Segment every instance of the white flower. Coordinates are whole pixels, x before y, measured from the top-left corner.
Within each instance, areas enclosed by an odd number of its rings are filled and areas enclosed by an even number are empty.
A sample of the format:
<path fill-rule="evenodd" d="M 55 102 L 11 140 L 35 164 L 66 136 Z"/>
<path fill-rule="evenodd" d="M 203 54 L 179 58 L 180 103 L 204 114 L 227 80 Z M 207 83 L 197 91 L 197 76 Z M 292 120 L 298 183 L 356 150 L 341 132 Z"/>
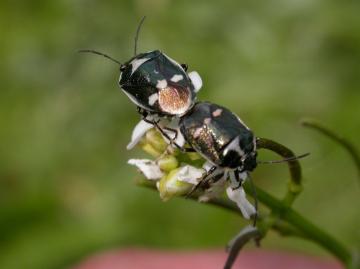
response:
<path fill-rule="evenodd" d="M 186 195 L 193 189 L 194 185 L 198 185 L 204 175 L 212 166 L 210 163 L 205 163 L 201 169 L 190 165 L 183 165 L 180 167 L 176 168 L 177 164 L 174 160 L 168 160 L 169 162 L 173 162 L 175 166 L 171 171 L 164 169 L 163 172 L 160 168 L 161 158 L 158 162 L 146 159 L 132 159 L 128 161 L 128 163 L 137 167 L 144 175 L 148 179 L 156 182 L 161 198 L 165 201 L 174 196 Z M 223 193 L 225 188 L 228 198 L 237 204 L 243 216 L 247 219 L 256 214 L 256 208 L 246 199 L 246 194 L 243 188 L 236 179 L 233 171 L 229 171 L 225 169 L 218 168 L 212 176 L 222 176 L 199 196 L 199 201 L 206 202 L 214 198 L 218 197 Z M 244 181 L 248 175 L 245 173 L 241 173 L 240 178 Z M 231 182 L 226 181 L 229 177 Z"/>
<path fill-rule="evenodd" d="M 127 149 L 129 150 L 133 148 L 141 139 L 145 134 L 146 132 L 152 128 L 153 128 L 153 125 L 144 121 L 145 120 L 141 120 L 135 127 L 132 133 L 131 140 L 131 142 L 127 145 Z"/>
<path fill-rule="evenodd" d="M 145 159 L 130 159 L 128 162 L 129 164 L 134 165 L 142 172 L 147 179 L 152 180 L 157 180 L 163 177 L 165 175 L 164 174 L 160 169 L 160 168 L 156 162 L 151 160 Z"/>
<path fill-rule="evenodd" d="M 205 170 L 204 169 L 200 169 L 190 165 L 185 165 L 184 167 L 183 165 L 177 173 L 176 176 L 177 177 L 179 181 L 190 183 L 190 184 L 195 185 L 199 183 L 199 181 L 202 177 L 205 172 Z"/>
<path fill-rule="evenodd" d="M 183 147 L 185 143 L 185 140 L 183 136 L 180 131 L 178 123 L 179 120 L 177 118 L 173 118 L 171 121 L 167 120 L 160 120 L 159 125 L 162 129 L 178 146 Z M 138 144 L 141 139 L 150 129 L 154 128 L 154 125 L 143 120 L 141 120 L 135 127 L 133 130 L 130 143 L 127 146 L 128 151 Z M 169 143 L 171 142 L 167 139 L 167 138 L 162 135 L 163 139 Z M 175 131 L 168 130 L 165 128 L 170 128 L 174 130 Z M 153 119 L 150 116 L 149 120 Z M 156 117 L 155 120 L 157 120 Z M 177 133 L 174 132 L 176 131 Z"/>
<path fill-rule="evenodd" d="M 168 174 L 161 179 L 157 185 L 160 195 L 161 199 L 165 201 L 168 200 L 174 196 L 178 196 L 187 194 L 193 187 L 193 186 L 197 184 L 202 177 L 202 176 L 205 171 L 201 169 L 188 165 L 186 165 L 173 170 Z"/>

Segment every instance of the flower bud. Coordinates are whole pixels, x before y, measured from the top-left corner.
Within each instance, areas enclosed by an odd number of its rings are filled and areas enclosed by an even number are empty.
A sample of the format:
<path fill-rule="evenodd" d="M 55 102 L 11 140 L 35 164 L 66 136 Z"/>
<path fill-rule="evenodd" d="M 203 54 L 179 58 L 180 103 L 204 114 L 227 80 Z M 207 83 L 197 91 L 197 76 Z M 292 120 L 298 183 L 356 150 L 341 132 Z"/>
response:
<path fill-rule="evenodd" d="M 163 153 L 166 149 L 168 145 L 159 132 L 153 128 L 146 133 L 145 138 L 146 142 L 150 144 L 156 151 Z"/>
<path fill-rule="evenodd" d="M 142 142 L 141 148 L 147 153 L 156 158 L 157 157 L 159 157 L 162 153 L 162 152 L 155 149 L 150 143 L 146 143 L 146 142 L 145 140 L 143 144 Z"/>
<path fill-rule="evenodd" d="M 158 164 L 161 170 L 165 172 L 169 172 L 177 168 L 179 164 L 177 160 L 174 156 L 170 155 L 165 155 L 164 157 L 158 160 Z"/>
<path fill-rule="evenodd" d="M 174 196 L 179 196 L 183 195 L 187 193 L 192 189 L 193 185 L 189 183 L 178 180 L 178 173 L 181 169 L 182 168 L 178 168 L 173 170 L 168 174 L 162 177 L 160 181 L 159 180 L 158 189 L 160 194 L 160 198 L 164 201 L 168 200 Z"/>

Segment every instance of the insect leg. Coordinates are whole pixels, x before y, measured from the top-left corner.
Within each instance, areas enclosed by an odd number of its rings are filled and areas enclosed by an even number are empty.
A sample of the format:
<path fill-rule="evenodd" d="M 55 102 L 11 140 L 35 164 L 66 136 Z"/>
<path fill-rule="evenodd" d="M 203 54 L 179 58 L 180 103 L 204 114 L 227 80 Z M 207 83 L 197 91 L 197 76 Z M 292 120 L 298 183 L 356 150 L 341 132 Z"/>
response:
<path fill-rule="evenodd" d="M 174 137 L 173 140 L 176 140 L 178 136 L 178 130 L 168 127 L 164 127 L 164 129 L 174 133 Z"/>
<path fill-rule="evenodd" d="M 238 184 L 237 186 L 232 188 L 234 190 L 235 190 L 241 187 L 243 182 L 243 179 L 240 178 L 239 173 L 240 173 L 238 169 L 234 171 L 235 179 L 236 179 L 236 183 Z"/>
<path fill-rule="evenodd" d="M 168 127 L 164 127 L 164 129 L 170 131 L 174 133 L 175 135 L 173 139 L 173 141 L 177 139 L 178 135 L 178 133 L 179 131 L 175 129 Z M 191 148 L 187 148 L 183 147 L 181 148 L 177 147 L 184 153 L 189 152 L 196 152 L 196 150 L 190 147 Z M 175 141 L 174 144 L 176 144 Z"/>
<path fill-rule="evenodd" d="M 213 178 L 209 176 L 211 175 L 216 171 L 217 167 L 218 166 L 212 166 L 202 177 L 197 185 L 194 185 L 192 189 L 190 191 L 186 196 L 187 197 L 191 196 L 198 188 L 203 186 L 209 182 L 209 181 Z"/>

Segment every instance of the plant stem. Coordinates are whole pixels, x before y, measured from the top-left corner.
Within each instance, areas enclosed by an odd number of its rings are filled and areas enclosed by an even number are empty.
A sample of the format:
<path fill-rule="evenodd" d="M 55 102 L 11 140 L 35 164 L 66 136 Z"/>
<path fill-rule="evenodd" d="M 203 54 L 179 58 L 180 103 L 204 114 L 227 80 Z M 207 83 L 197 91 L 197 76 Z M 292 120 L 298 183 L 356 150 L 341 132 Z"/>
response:
<path fill-rule="evenodd" d="M 274 141 L 270 139 L 264 138 L 258 138 L 257 141 L 257 148 L 260 149 L 265 149 L 270 150 L 276 153 L 285 158 L 289 158 L 296 157 L 296 156 L 293 151 L 281 144 Z M 297 185 L 301 185 L 301 177 L 302 179 L 301 167 L 299 161 L 295 159 L 287 162 L 289 168 L 290 176 L 292 182 Z"/>
<path fill-rule="evenodd" d="M 294 210 L 289 207 L 284 205 L 281 201 L 267 193 L 259 188 L 257 188 L 258 200 L 269 208 L 279 213 L 279 218 L 284 221 L 292 225 L 302 233 L 307 239 L 312 241 L 318 244 L 327 250 L 335 256 L 347 266 L 347 268 L 351 268 L 352 261 L 352 257 L 350 251 L 344 246 L 334 238 L 312 223 L 300 214 Z M 245 185 L 245 189 L 249 192 L 249 187 Z"/>
<path fill-rule="evenodd" d="M 236 235 L 234 239 L 232 239 L 228 246 L 228 250 L 229 254 L 227 260 L 225 264 L 224 269 L 231 269 L 233 264 L 235 261 L 240 251 L 244 246 L 247 243 L 251 240 L 254 239 L 255 241 L 259 240 L 262 236 L 261 232 L 256 228 L 258 227 L 250 226 L 246 226 L 241 230 L 239 234 Z"/>
<path fill-rule="evenodd" d="M 274 224 L 271 228 L 282 234 L 295 236 L 312 241 L 318 244 L 338 258 L 347 268 L 356 268 L 353 264 L 352 256 L 349 250 L 334 238 L 312 223 L 300 214 L 286 205 L 280 200 L 274 197 L 256 186 L 256 189 L 259 201 L 274 212 L 277 212 L 280 220 Z M 217 198 L 208 202 L 208 204 L 215 205 L 240 214 L 240 212 L 236 204 L 226 199 L 221 198 Z M 156 185 L 147 183 L 143 185 L 144 181 L 140 181 L 140 185 L 156 190 Z M 250 187 L 246 183 L 243 188 L 251 195 Z M 198 196 L 194 195 L 189 198 L 196 200 Z M 260 220 L 261 222 L 261 215 Z"/>
<path fill-rule="evenodd" d="M 287 162 L 289 168 L 290 176 L 290 181 L 288 186 L 288 190 L 283 200 L 284 203 L 289 206 L 293 203 L 296 198 L 302 191 L 302 186 L 301 182 L 302 176 L 300 163 L 298 159 L 295 159 Z M 278 154 L 284 158 L 295 158 L 296 156 L 293 151 L 281 144 L 274 141 L 270 139 L 262 138 L 257 138 L 257 149 L 266 149 L 274 152 Z"/>
<path fill-rule="evenodd" d="M 288 148 L 272 140 L 263 138 L 257 138 L 257 148 L 270 150 L 280 155 L 284 158 L 295 158 L 287 161 L 290 174 L 290 180 L 286 196 L 281 200 L 276 198 L 256 186 L 254 193 L 246 181 L 244 187 L 247 193 L 252 194 L 257 193 L 257 199 L 272 211 L 269 216 L 259 216 L 259 224 L 254 231 L 241 233 L 235 239 L 234 243 L 228 258 L 227 268 L 230 268 L 232 263 L 236 257 L 240 248 L 251 238 L 256 237 L 259 241 L 271 229 L 278 231 L 281 235 L 289 235 L 298 237 L 312 241 L 318 244 L 338 258 L 348 269 L 359 269 L 359 264 L 351 254 L 349 250 L 334 238 L 312 223 L 300 214 L 291 208 L 292 203 L 302 190 L 301 180 L 302 176 L 300 163 L 293 152 Z M 219 198 L 215 198 L 208 202 L 208 203 L 222 207 L 235 212 L 239 214 L 240 212 L 237 206 L 227 199 Z M 139 184 L 156 190 L 155 182 L 146 180 L 138 181 Z M 350 146 L 350 151 L 353 152 L 356 163 L 360 168 L 360 162 L 356 151 Z M 189 198 L 198 200 L 199 193 L 194 192 Z M 180 159 L 182 154 L 176 157 Z M 191 157 L 188 162 L 192 163 Z"/>
<path fill-rule="evenodd" d="M 358 152 L 353 144 L 343 137 L 340 136 L 331 130 L 321 125 L 321 124 L 314 120 L 310 119 L 304 119 L 300 122 L 303 126 L 311 128 L 318 131 L 336 142 L 346 149 L 345 150 L 350 154 L 350 155 L 356 167 L 358 175 L 359 183 L 360 181 L 360 156 Z"/>

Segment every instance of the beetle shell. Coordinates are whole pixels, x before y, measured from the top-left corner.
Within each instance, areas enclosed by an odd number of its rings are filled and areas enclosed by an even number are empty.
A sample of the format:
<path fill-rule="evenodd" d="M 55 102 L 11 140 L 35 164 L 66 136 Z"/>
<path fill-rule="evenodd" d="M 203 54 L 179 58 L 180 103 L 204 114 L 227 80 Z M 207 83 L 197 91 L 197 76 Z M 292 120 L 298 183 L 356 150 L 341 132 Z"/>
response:
<path fill-rule="evenodd" d="M 256 143 L 255 138 L 251 130 L 233 113 L 224 107 L 206 102 L 200 102 L 195 104 L 191 111 L 179 121 L 180 129 L 186 140 L 192 147 L 208 161 L 217 166 L 234 169 L 240 167 L 239 169 L 251 171 L 256 167 Z"/>
<path fill-rule="evenodd" d="M 123 90 L 134 103 L 140 107 L 150 112 L 162 115 L 181 115 L 187 112 L 193 106 L 196 95 L 194 87 L 188 75 L 180 65 L 169 57 L 158 50 L 139 54 L 121 66 L 121 73 L 119 81 L 120 86 Z"/>

